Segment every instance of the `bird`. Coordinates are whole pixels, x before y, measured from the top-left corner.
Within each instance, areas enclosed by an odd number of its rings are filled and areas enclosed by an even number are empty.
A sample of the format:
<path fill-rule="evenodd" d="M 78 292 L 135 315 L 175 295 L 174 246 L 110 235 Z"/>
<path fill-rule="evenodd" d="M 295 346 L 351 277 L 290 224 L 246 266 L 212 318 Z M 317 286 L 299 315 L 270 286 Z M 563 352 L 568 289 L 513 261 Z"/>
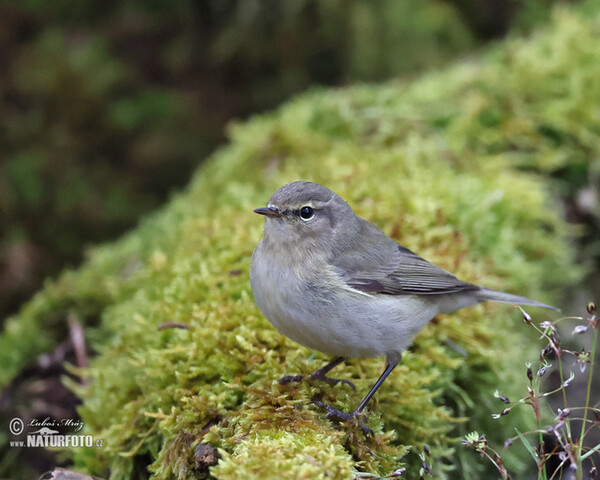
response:
<path fill-rule="evenodd" d="M 486 301 L 537 307 L 560 311 L 555 307 L 521 296 L 501 292 L 463 281 L 396 242 L 373 224 L 356 215 L 348 203 L 327 187 L 311 182 L 297 181 L 281 186 L 269 199 L 266 207 L 252 210 L 265 218 L 264 235 L 251 255 L 250 281 L 256 304 L 271 324 L 295 342 L 333 357 L 332 361 L 312 374 L 311 379 L 337 384 L 338 380 L 326 375 L 346 358 L 385 356 L 386 365 L 382 374 L 354 411 L 344 412 L 317 400 L 312 402 L 328 411 L 325 417 L 344 421 L 357 420 L 375 393 L 398 364 L 415 337 L 436 315 L 451 312 Z M 301 375 L 283 377 L 279 383 L 301 380 Z"/>

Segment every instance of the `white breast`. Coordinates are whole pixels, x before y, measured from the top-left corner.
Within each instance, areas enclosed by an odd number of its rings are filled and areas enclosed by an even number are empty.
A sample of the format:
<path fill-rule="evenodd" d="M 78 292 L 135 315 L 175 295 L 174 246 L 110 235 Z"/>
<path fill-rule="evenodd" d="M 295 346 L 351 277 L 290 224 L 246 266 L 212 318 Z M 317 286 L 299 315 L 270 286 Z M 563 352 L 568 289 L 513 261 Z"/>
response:
<path fill-rule="evenodd" d="M 400 296 L 368 294 L 350 288 L 333 272 L 323 266 L 315 269 L 315 260 L 302 268 L 293 257 L 282 263 L 279 252 L 269 252 L 261 240 L 252 257 L 250 280 L 257 305 L 270 322 L 283 334 L 303 345 L 330 355 L 352 357 L 385 355 L 394 359 L 411 344 L 414 337 L 438 312 L 437 305 L 426 297 L 410 295 Z M 277 265 L 273 264 L 275 256 L 279 258 Z M 302 278 L 297 274 L 302 271 Z"/>

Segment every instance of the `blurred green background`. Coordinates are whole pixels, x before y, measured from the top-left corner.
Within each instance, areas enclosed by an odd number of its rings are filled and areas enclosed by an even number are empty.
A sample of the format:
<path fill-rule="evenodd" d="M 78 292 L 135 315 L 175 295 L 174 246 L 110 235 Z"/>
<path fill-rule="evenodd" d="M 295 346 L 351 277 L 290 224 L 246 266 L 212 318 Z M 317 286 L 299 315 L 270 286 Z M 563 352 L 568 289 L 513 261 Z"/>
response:
<path fill-rule="evenodd" d="M 523 32 L 546 19 L 550 1 L 403 0 L 229 0 L 51 1 L 28 0 L 0 2 L 0 246 L 0 319 L 12 313 L 42 285 L 43 279 L 81 261 L 85 247 L 114 238 L 134 225 L 139 217 L 165 202 L 170 192 L 185 185 L 193 169 L 224 139 L 227 122 L 275 107 L 293 94 L 316 85 L 337 85 L 368 81 L 380 81 L 437 67 L 474 50 L 485 42 L 503 35 L 511 28 Z"/>

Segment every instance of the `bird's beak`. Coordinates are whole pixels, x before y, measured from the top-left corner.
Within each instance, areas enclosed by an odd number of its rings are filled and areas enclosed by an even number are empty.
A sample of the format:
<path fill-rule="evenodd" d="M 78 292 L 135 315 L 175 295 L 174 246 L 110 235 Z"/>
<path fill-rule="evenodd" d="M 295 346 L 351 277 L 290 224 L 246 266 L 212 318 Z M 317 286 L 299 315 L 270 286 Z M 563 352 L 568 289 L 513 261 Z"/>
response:
<path fill-rule="evenodd" d="M 274 217 L 279 218 L 283 217 L 283 215 L 280 211 L 280 210 L 274 207 L 269 207 L 267 208 L 260 208 L 253 210 L 253 212 L 262 215 L 269 217 Z"/>

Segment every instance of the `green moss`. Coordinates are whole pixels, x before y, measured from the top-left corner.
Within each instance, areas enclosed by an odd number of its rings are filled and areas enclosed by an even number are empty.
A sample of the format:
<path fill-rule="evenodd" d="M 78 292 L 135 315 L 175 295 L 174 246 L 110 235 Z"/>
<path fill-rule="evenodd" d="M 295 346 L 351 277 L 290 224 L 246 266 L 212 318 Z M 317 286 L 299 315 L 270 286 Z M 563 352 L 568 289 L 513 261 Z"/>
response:
<path fill-rule="evenodd" d="M 333 436 L 323 433 L 318 434 L 311 430 L 296 432 L 270 430 L 244 439 L 234 447 L 232 452 L 222 451 L 222 459 L 212 472 L 217 478 L 228 479 L 237 479 L 241 477 L 252 479 L 280 479 L 282 472 L 286 472 L 289 478 L 310 480 L 315 479 L 340 478 L 350 478 L 353 471 L 354 462 L 351 456 L 339 442 L 339 436 Z"/>
<path fill-rule="evenodd" d="M 98 354 L 86 374 L 90 386 L 78 388 L 84 401 L 80 411 L 88 432 L 105 441 L 105 448 L 73 451 L 76 466 L 112 478 L 131 478 L 149 469 L 157 479 L 206 477 L 194 459 L 194 448 L 201 442 L 219 449 L 220 461 L 209 472 L 217 478 L 281 478 L 293 471 L 297 478 L 350 478 L 356 470 L 386 474 L 408 462 L 407 478 L 418 478 L 419 451 L 427 443 L 436 459 L 452 459 L 453 466 L 436 464 L 438 477 L 470 478 L 480 468 L 471 454 L 456 449 L 458 435 L 476 429 L 498 439 L 512 435 L 514 422 L 492 421 L 490 414 L 502 409 L 491 396 L 496 387 L 511 395 L 522 375 L 523 362 L 539 353 L 518 325 L 520 314 L 511 306 L 483 305 L 438 318 L 418 336 L 416 343 L 370 405 L 369 425 L 377 433 L 372 440 L 353 430 L 339 430 L 308 402 L 317 395 L 340 408 L 353 408 L 382 370 L 381 359 L 350 360 L 335 373 L 356 383 L 358 393 L 344 385 L 278 384 L 276 380 L 286 374 L 310 373 L 328 360 L 284 338 L 264 319 L 254 303 L 248 280 L 250 255 L 262 233 L 262 220 L 251 214 L 280 185 L 300 178 L 325 184 L 347 199 L 359 215 L 377 224 L 402 243 L 464 279 L 546 301 L 579 276 L 568 242 L 570 231 L 561 218 L 547 179 L 537 173 L 594 161 L 589 152 L 600 148 L 597 116 L 600 91 L 589 75 L 600 70 L 600 56 L 592 39 L 600 21 L 598 14 L 582 16 L 559 8 L 551 27 L 527 40 L 510 40 L 481 60 L 427 75 L 415 82 L 311 92 L 272 113 L 231 128 L 231 142 L 201 167 L 188 189 L 119 242 L 90 251 L 90 259 L 78 272 L 67 272 L 38 295 L 17 318 L 10 320 L 0 340 L 2 384 L 11 380 L 28 359 L 57 343 L 67 311 L 95 325 L 86 331 Z M 156 328 L 164 322 L 185 322 L 190 330 Z M 460 355 L 450 344 L 459 345 L 468 355 Z M 568 55 L 555 51 L 572 44 Z M 520 468 L 515 455 L 511 468 Z"/>

